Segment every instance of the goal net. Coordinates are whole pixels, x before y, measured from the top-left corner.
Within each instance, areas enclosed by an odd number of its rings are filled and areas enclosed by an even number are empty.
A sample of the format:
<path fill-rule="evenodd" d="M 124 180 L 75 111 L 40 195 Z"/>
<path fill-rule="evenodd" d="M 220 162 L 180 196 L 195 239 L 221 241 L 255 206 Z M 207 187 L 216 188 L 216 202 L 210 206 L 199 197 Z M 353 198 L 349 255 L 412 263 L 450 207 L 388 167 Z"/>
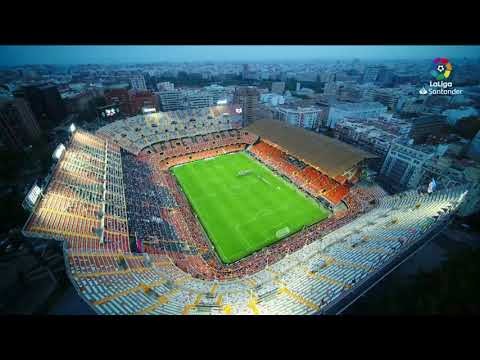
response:
<path fill-rule="evenodd" d="M 284 237 L 290 233 L 290 231 L 289 227 L 285 227 L 280 229 L 276 232 L 276 235 L 277 239 L 283 238 Z"/>

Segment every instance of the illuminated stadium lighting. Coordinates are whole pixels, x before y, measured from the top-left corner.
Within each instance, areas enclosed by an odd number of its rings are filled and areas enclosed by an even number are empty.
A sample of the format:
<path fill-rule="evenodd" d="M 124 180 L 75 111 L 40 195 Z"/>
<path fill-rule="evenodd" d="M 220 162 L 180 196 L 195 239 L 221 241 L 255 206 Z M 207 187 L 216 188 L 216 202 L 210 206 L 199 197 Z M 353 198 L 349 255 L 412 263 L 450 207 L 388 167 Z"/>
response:
<path fill-rule="evenodd" d="M 41 188 L 37 185 L 35 185 L 30 191 L 27 196 L 27 200 L 33 205 L 37 202 L 39 195 L 40 197 L 41 192 Z"/>
<path fill-rule="evenodd" d="M 217 103 L 217 105 L 223 105 L 227 104 L 227 99 L 221 99 L 223 100 L 218 100 Z"/>
<path fill-rule="evenodd" d="M 237 114 L 241 114 L 242 112 L 242 108 L 236 108 L 235 111 Z"/>
<path fill-rule="evenodd" d="M 154 108 L 143 108 L 142 111 L 144 114 L 147 113 L 152 113 L 156 112 L 156 109 Z"/>
<path fill-rule="evenodd" d="M 61 145 L 58 145 L 54 152 L 52 157 L 56 160 L 60 159 L 60 158 L 65 150 L 66 149 L 64 145 L 63 144 L 59 144 Z"/>
<path fill-rule="evenodd" d="M 72 123 L 69 128 L 69 129 L 71 133 L 75 132 L 76 128 L 76 126 Z"/>

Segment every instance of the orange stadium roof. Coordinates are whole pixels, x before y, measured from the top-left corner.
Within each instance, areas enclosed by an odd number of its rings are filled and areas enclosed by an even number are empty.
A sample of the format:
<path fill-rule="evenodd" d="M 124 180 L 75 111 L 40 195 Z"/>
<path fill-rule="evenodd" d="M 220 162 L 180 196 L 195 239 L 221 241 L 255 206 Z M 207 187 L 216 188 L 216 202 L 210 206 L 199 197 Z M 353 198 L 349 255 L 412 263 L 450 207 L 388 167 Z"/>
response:
<path fill-rule="evenodd" d="M 356 165 L 365 159 L 374 158 L 377 156 L 340 141 L 312 131 L 308 131 L 302 128 L 292 126 L 277 120 L 260 120 L 253 123 L 245 129 L 281 147 L 286 152 L 315 167 L 323 173 L 332 178 L 342 175 Z"/>

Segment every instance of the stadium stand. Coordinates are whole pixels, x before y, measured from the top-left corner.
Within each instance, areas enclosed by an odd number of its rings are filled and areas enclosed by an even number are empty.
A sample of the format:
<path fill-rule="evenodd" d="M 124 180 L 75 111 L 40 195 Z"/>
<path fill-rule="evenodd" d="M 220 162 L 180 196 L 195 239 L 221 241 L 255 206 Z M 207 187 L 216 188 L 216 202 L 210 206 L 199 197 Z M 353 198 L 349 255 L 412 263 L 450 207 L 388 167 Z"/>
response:
<path fill-rule="evenodd" d="M 181 110 L 168 112 L 160 112 L 136 116 L 114 122 L 103 127 L 97 130 L 97 135 L 111 140 L 111 142 L 117 144 L 134 155 L 138 155 L 144 148 L 148 152 L 150 147 L 154 144 L 171 140 L 198 135 L 202 135 L 220 131 L 227 131 L 233 129 L 240 129 L 242 122 L 242 117 L 235 112 L 236 105 L 222 105 L 209 108 L 203 108 L 197 109 L 189 114 Z"/>
<path fill-rule="evenodd" d="M 308 314 L 327 312 L 330 306 L 370 278 L 372 274 L 382 268 L 413 245 L 444 225 L 460 202 L 464 189 L 453 189 L 428 195 L 408 194 L 400 196 L 386 196 L 380 199 L 379 206 L 339 229 L 314 241 L 255 274 L 225 281 L 197 279 L 174 265 L 169 256 L 148 254 L 128 254 L 82 253 L 65 247 L 71 279 L 82 296 L 99 314 Z"/>
<path fill-rule="evenodd" d="M 321 197 L 325 199 L 331 204 L 336 205 L 340 203 L 349 192 L 349 186 L 345 184 L 340 184 L 314 168 L 309 166 L 262 140 L 249 148 L 249 152 L 258 159 L 275 170 L 288 177 L 297 185 L 315 197 Z"/>
<path fill-rule="evenodd" d="M 283 150 L 282 151 L 291 155 L 314 167 L 324 174 L 333 179 L 337 179 L 341 183 L 345 177 L 349 174 L 350 178 L 354 175 L 349 171 L 357 166 L 356 165 L 377 156 L 340 141 L 321 134 L 298 127 L 293 126 L 281 121 L 273 120 L 262 120 L 254 122 L 245 129 L 258 136 L 263 140 L 275 145 Z"/>
<path fill-rule="evenodd" d="M 124 192 L 122 166 L 120 148 L 116 145 L 80 130 L 74 133 L 64 155 L 57 164 L 43 196 L 29 218 L 23 230 L 24 235 L 57 239 L 67 241 L 69 247 L 81 250 L 90 250 L 129 251 L 128 236 L 128 226 Z"/>
<path fill-rule="evenodd" d="M 444 226 L 461 203 L 466 191 L 462 188 L 447 189 L 427 194 L 408 192 L 390 196 L 377 185 L 359 182 L 354 185 L 347 179 L 326 174 L 310 164 L 247 129 L 228 127 L 212 122 L 227 116 L 224 108 L 214 107 L 186 112 L 158 113 L 152 118 L 148 116 L 126 120 L 114 126 L 128 126 L 129 143 L 113 141 L 117 135 L 102 131 L 95 136 L 79 129 L 74 133 L 57 163 L 41 197 L 24 226 L 23 235 L 64 241 L 64 256 L 68 276 L 83 299 L 99 314 L 304 314 L 327 313 L 346 297 L 415 245 L 428 238 Z M 332 204 L 344 203 L 346 207 L 327 218 L 230 265 L 224 265 L 219 259 L 185 195 L 168 169 L 175 165 L 241 150 L 245 150 L 308 193 Z M 131 136 L 130 132 L 142 134 L 147 126 L 161 123 L 166 132 L 147 141 Z M 180 137 L 178 124 L 199 122 L 202 118 L 204 130 L 183 132 Z M 135 238 L 136 249 L 130 245 L 130 238 Z M 163 125 L 166 115 L 169 126 Z"/>

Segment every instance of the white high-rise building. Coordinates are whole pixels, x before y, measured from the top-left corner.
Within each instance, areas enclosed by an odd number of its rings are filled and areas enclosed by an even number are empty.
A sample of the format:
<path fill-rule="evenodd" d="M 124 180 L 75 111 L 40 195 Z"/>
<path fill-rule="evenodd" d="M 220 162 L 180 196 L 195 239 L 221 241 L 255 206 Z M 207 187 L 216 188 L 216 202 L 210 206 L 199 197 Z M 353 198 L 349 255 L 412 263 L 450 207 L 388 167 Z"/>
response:
<path fill-rule="evenodd" d="M 158 91 L 173 91 L 174 89 L 174 84 L 170 82 L 159 82 L 161 83 L 157 83 L 157 87 Z"/>
<path fill-rule="evenodd" d="M 342 103 L 333 105 L 330 109 L 329 114 L 327 120 L 327 126 L 331 128 L 335 128 L 337 122 L 342 120 L 346 118 L 363 119 L 379 117 L 387 113 L 387 107 L 381 103 L 375 102 L 364 102 L 360 103 Z"/>
<path fill-rule="evenodd" d="M 286 122 L 294 126 L 310 129 L 316 129 L 319 124 L 319 117 L 322 111 L 321 109 L 311 106 L 313 107 L 299 107 L 295 108 L 283 107 L 278 108 L 275 113 L 275 118 Z"/>
<path fill-rule="evenodd" d="M 272 93 L 266 93 L 260 95 L 260 100 L 262 103 L 266 103 L 272 106 L 275 106 L 282 105 L 286 102 L 284 96 L 278 94 Z"/>
<path fill-rule="evenodd" d="M 183 109 L 183 97 L 181 92 L 177 90 L 170 91 L 162 91 L 157 93 L 158 98 L 160 106 L 162 111 L 171 111 L 176 110 Z"/>
<path fill-rule="evenodd" d="M 422 178 L 423 172 L 423 167 L 425 163 L 436 155 L 434 146 L 416 146 L 403 141 L 394 143 L 391 146 L 380 171 L 380 172 L 384 177 L 389 179 L 388 184 L 396 189 L 412 189 L 418 187 Z"/>
<path fill-rule="evenodd" d="M 147 90 L 147 88 L 144 76 L 139 74 L 139 75 L 132 76 L 130 79 L 131 85 L 133 90 Z"/>
<path fill-rule="evenodd" d="M 193 92 L 195 93 L 190 93 L 186 98 L 186 108 L 189 109 L 207 107 L 215 105 L 217 103 L 214 103 L 213 98 L 208 92 Z"/>

